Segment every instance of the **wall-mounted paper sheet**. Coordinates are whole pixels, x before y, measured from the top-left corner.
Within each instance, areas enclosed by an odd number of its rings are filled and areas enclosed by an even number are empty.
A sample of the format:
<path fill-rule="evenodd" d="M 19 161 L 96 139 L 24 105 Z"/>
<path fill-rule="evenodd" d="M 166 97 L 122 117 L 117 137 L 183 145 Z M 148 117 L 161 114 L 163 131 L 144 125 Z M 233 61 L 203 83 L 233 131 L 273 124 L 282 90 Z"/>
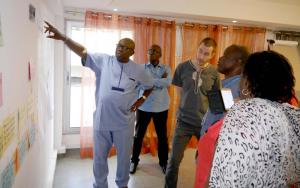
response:
<path fill-rule="evenodd" d="M 4 45 L 3 36 L 2 30 L 1 19 L 1 14 L 0 16 L 0 46 L 3 46 Z"/>
<path fill-rule="evenodd" d="M 3 104 L 3 95 L 2 82 L 2 73 L 0 73 L 0 108 Z"/>
<path fill-rule="evenodd" d="M 7 147 L 8 147 L 15 137 L 16 135 L 16 126 L 15 115 L 16 114 L 12 113 L 4 119 L 2 126 L 3 136 L 3 146 L 4 152 Z"/>

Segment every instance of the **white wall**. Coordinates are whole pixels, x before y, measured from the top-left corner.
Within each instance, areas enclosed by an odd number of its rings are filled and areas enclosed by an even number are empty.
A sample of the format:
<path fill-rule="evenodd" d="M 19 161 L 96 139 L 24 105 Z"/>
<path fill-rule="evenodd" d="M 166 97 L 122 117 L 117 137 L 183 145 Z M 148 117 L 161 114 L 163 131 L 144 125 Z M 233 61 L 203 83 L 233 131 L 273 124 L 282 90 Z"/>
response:
<path fill-rule="evenodd" d="M 43 20 L 47 20 L 54 22 L 58 19 L 55 15 L 58 10 L 62 11 L 59 1 L 35 0 L 0 0 L 0 11 L 2 27 L 2 33 L 4 42 L 4 46 L 0 46 L 0 72 L 2 72 L 3 84 L 3 106 L 0 107 L 0 127 L 4 118 L 12 113 L 15 118 L 15 134 L 0 159 L 0 188 L 4 181 L 2 174 L 8 163 L 15 157 L 14 164 L 20 168 L 14 172 L 12 178 L 13 188 L 51 188 L 54 173 L 56 158 L 56 150 L 54 147 L 54 88 L 54 72 L 55 68 L 54 59 L 54 42 L 46 38 L 43 32 Z M 20 151 L 18 155 L 14 155 L 24 135 L 26 136 L 30 127 L 35 133 L 35 138 L 24 154 L 24 160 L 20 163 Z M 22 106 L 26 106 L 25 119 L 22 131 L 18 122 L 18 115 Z M 28 5 L 31 4 L 36 8 L 36 17 L 35 21 L 29 21 Z M 30 107 L 27 102 L 31 96 L 33 100 L 32 106 L 33 118 L 28 115 Z M 31 70 L 31 82 L 28 78 L 28 62 L 30 62 Z"/>
<path fill-rule="evenodd" d="M 274 47 L 273 49 L 278 52 L 282 54 L 287 57 L 293 68 L 296 82 L 295 87 L 296 94 L 298 99 L 300 99 L 300 55 L 299 48 L 297 45 L 279 44 L 275 43 Z"/>

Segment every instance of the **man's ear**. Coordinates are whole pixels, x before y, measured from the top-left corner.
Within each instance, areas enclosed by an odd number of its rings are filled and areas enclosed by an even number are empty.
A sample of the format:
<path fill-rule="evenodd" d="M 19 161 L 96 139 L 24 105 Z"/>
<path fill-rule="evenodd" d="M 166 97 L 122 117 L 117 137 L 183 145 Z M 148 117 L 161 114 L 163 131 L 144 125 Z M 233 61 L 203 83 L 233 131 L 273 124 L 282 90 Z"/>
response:
<path fill-rule="evenodd" d="M 134 49 L 130 49 L 130 56 L 131 56 L 135 53 Z"/>
<path fill-rule="evenodd" d="M 236 63 L 241 67 L 242 64 L 242 60 L 240 59 L 236 59 Z"/>

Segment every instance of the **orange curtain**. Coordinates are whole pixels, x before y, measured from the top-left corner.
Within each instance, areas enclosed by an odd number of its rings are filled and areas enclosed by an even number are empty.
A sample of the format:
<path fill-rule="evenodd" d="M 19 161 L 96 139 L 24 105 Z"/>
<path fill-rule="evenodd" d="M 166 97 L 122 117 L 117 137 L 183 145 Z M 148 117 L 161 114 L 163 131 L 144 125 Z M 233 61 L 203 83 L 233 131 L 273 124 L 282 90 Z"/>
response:
<path fill-rule="evenodd" d="M 113 14 L 108 14 L 88 11 L 86 13 L 85 22 L 86 40 L 89 41 L 88 36 L 93 35 L 98 31 L 119 32 L 119 34 L 112 43 L 117 44 L 118 40 L 124 37 L 128 37 L 128 30 L 134 34 L 130 37 L 135 41 L 136 46 L 133 58 L 136 63 L 142 64 L 147 63 L 147 50 L 151 44 L 157 44 L 161 46 L 162 50 L 162 55 L 161 62 L 170 66 L 173 73 L 174 72 L 175 44 L 175 40 L 176 26 L 174 22 L 129 16 L 124 16 Z M 92 157 L 93 142 L 92 137 L 92 115 L 95 108 L 95 102 L 90 98 L 93 98 L 95 89 L 95 78 L 92 72 L 88 70 L 83 70 L 82 89 L 82 112 L 80 134 L 80 151 L 82 158 L 88 157 Z M 151 154 L 155 155 L 157 150 L 156 145 L 157 141 L 157 137 L 155 133 L 153 123 L 151 122 L 146 133 L 143 144 L 142 153 L 152 152 Z M 169 93 L 171 97 L 171 102 L 168 121 L 168 137 L 170 136 L 175 120 L 174 116 L 175 112 L 172 102 L 174 93 L 173 88 L 169 88 Z M 101 41 L 90 39 L 89 44 L 93 43 L 101 45 Z M 109 155 L 113 155 L 116 151 L 113 147 Z"/>
<path fill-rule="evenodd" d="M 243 27 L 225 26 L 217 26 L 220 27 L 220 37 L 218 42 L 218 46 L 220 50 L 218 56 L 219 57 L 222 55 L 226 47 L 233 44 L 240 45 L 242 45 L 248 48 L 249 52 L 253 52 L 260 51 L 264 50 L 265 38 L 266 29 L 262 28 Z"/>
<path fill-rule="evenodd" d="M 218 59 L 223 53 L 226 47 L 232 44 L 243 45 L 247 47 L 250 53 L 251 52 L 259 51 L 264 49 L 265 39 L 265 29 L 260 28 L 240 27 L 229 26 L 217 25 L 212 25 L 192 23 L 185 23 L 180 26 L 182 35 L 182 49 L 181 62 L 194 58 L 196 54 L 197 48 L 201 40 L 207 37 L 211 37 L 216 40 L 217 44 L 216 56 L 212 59 L 211 64 L 216 64 Z M 197 145 L 197 140 L 194 136 L 190 142 L 188 146 L 195 148 Z M 178 99 L 176 97 L 176 103 L 178 103 Z"/>

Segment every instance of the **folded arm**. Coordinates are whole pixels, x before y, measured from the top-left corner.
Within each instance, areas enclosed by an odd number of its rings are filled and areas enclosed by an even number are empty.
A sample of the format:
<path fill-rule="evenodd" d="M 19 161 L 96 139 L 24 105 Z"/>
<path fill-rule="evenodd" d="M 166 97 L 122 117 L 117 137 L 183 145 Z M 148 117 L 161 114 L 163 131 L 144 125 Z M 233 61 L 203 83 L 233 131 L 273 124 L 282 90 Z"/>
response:
<path fill-rule="evenodd" d="M 161 78 L 158 78 L 154 79 L 154 86 L 157 88 L 166 88 L 170 86 L 172 79 L 172 77 L 170 69 L 168 66 L 166 66 L 165 71 Z"/>

